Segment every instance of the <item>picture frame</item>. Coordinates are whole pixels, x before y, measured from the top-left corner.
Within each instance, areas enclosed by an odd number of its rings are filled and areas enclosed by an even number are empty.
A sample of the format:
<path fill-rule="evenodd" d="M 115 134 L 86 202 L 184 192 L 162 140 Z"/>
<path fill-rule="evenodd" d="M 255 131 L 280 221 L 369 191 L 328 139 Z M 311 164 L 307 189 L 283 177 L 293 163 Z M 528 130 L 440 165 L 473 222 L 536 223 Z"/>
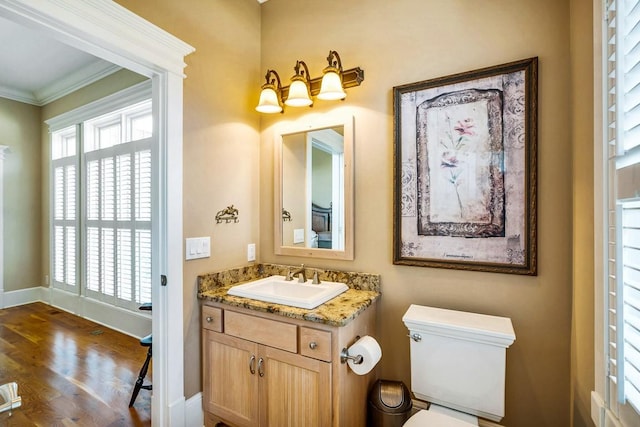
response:
<path fill-rule="evenodd" d="M 500 65 L 399 86 L 393 87 L 394 123 L 394 264 L 416 266 L 528 275 L 537 275 L 537 56 Z"/>

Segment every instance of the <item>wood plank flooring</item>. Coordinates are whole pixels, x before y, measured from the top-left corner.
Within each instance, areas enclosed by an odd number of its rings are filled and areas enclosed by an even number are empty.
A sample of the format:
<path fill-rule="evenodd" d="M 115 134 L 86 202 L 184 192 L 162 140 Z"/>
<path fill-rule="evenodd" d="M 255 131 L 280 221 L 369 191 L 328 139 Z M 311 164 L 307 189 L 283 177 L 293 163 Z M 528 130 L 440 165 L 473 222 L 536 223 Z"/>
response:
<path fill-rule="evenodd" d="M 10 417 L 8 412 L 0 413 L 0 426 L 15 427 L 41 426 L 46 427 L 60 426 L 105 427 L 134 426 L 151 426 L 151 391 L 141 390 L 133 408 L 127 408 L 134 383 L 146 355 L 146 348 L 141 347 L 136 339 L 42 303 L 34 303 L 0 310 L 0 385 L 14 381 L 18 383 L 18 393 L 22 399 L 22 406 L 14 410 Z M 150 368 L 145 384 L 151 380 Z"/>

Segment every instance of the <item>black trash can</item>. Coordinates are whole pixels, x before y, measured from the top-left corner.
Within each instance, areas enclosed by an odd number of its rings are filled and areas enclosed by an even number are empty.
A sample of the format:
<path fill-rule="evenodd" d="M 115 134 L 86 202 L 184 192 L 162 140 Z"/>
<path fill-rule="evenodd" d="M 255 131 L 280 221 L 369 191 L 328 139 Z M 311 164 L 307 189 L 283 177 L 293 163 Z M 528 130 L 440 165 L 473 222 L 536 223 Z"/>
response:
<path fill-rule="evenodd" d="M 367 427 L 401 427 L 408 419 L 411 415 L 412 404 L 410 391 L 402 381 L 377 380 L 369 391 L 368 402 Z"/>

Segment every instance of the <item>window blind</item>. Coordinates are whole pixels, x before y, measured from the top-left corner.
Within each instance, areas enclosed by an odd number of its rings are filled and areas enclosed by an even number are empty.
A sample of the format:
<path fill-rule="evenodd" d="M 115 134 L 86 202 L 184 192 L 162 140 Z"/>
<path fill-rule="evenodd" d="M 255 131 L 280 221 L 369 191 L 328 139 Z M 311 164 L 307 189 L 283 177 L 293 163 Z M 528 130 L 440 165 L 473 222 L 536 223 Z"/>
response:
<path fill-rule="evenodd" d="M 84 157 L 86 166 L 86 249 L 86 282 L 88 294 L 94 298 L 120 306 L 133 308 L 141 303 L 151 301 L 151 263 L 152 255 L 151 220 L 152 168 L 151 111 L 149 103 L 130 107 L 125 110 L 105 115 L 86 122 L 83 127 L 86 140 Z"/>
<path fill-rule="evenodd" d="M 621 260 L 620 264 L 622 269 L 623 319 L 623 325 L 624 385 L 624 392 L 627 402 L 640 414 L 640 199 L 619 203 L 618 215 L 621 245 Z"/>
<path fill-rule="evenodd" d="M 78 221 L 77 202 L 77 176 L 78 172 L 75 146 L 76 142 L 76 127 L 72 126 L 55 133 L 52 138 L 52 161 L 53 181 L 52 204 L 52 282 L 53 286 L 70 291 L 77 289 L 77 271 L 76 267 L 77 253 Z"/>
<path fill-rule="evenodd" d="M 607 157 L 607 235 L 606 259 L 608 297 L 607 302 L 607 346 L 609 385 L 607 399 L 612 410 L 625 425 L 636 425 L 640 420 L 640 343 L 640 265 L 640 203 L 634 198 L 640 196 L 638 183 L 631 176 L 628 169 L 640 164 L 638 153 L 640 146 L 640 0 L 608 0 L 604 2 L 606 24 L 605 39 L 605 119 L 607 123 L 605 138 Z M 635 410 L 630 414 L 629 406 Z"/>
<path fill-rule="evenodd" d="M 151 101 L 147 100 L 136 104 L 86 121 L 80 125 L 52 133 L 52 265 L 55 287 L 80 292 L 76 284 L 83 283 L 83 295 L 114 305 L 137 310 L 139 304 L 151 301 L 152 236 L 152 199 L 155 149 L 152 137 Z"/>

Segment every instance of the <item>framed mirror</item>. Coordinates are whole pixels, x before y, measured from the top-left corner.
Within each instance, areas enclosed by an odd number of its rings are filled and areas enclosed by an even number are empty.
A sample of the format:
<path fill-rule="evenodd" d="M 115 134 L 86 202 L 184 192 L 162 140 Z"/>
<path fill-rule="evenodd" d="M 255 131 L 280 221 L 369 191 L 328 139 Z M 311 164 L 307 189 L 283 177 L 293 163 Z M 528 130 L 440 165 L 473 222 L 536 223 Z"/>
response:
<path fill-rule="evenodd" d="M 354 141 L 353 116 L 339 117 L 326 115 L 311 121 L 280 126 L 276 129 L 274 148 L 274 242 L 276 254 L 320 258 L 354 260 L 354 163 L 353 159 Z"/>

